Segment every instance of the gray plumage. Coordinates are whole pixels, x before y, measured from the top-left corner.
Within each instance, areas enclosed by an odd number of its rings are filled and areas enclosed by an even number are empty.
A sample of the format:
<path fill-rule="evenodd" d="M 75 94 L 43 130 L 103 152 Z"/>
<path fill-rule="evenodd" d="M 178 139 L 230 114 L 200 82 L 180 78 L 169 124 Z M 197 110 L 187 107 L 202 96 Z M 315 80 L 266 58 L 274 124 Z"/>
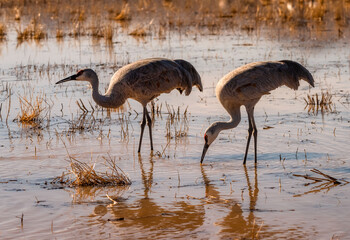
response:
<path fill-rule="evenodd" d="M 192 80 L 192 85 L 197 87 L 200 91 L 203 91 L 203 88 L 200 75 L 198 73 L 192 64 L 184 60 L 180 59 L 175 59 L 177 60 L 173 60 L 181 66 L 188 71 Z"/>
<path fill-rule="evenodd" d="M 109 86 L 105 94 L 101 95 L 99 92 L 99 81 L 97 75 L 93 70 L 89 69 L 80 70 L 78 73 L 57 82 L 56 85 L 70 80 L 87 81 L 92 85 L 92 96 L 95 102 L 102 107 L 111 108 L 117 108 L 124 104 L 127 99 L 131 98 L 141 103 L 143 107 L 143 119 L 141 123 L 141 132 L 138 152 L 140 152 L 144 128 L 146 121 L 146 117 L 148 122 L 151 144 L 151 150 L 153 150 L 153 146 L 151 126 L 151 119 L 146 108 L 146 104 L 163 93 L 170 93 L 174 88 L 181 92 L 185 90 L 185 95 L 189 95 L 192 90 L 192 86 L 197 86 L 201 92 L 203 89 L 200 76 L 194 67 L 188 62 L 184 60 L 171 60 L 163 58 L 152 58 L 148 59 L 140 60 L 122 67 L 112 77 Z"/>
<path fill-rule="evenodd" d="M 254 133 L 255 163 L 257 161 L 257 131 L 254 119 L 254 108 L 262 96 L 283 85 L 295 90 L 298 90 L 300 78 L 304 80 L 314 87 L 314 80 L 310 72 L 300 64 L 296 62 L 288 60 L 281 61 L 257 62 L 248 64 L 238 68 L 224 76 L 218 83 L 216 87 L 216 95 L 220 102 L 232 118 L 227 122 L 215 122 L 206 130 L 205 137 L 205 144 L 202 155 L 201 164 L 209 146 L 216 138 L 222 130 L 233 128 L 237 126 L 241 119 L 240 107 L 244 105 L 247 111 L 249 124 L 247 144 L 243 164 L 246 163 L 247 154 L 252 133 Z"/>

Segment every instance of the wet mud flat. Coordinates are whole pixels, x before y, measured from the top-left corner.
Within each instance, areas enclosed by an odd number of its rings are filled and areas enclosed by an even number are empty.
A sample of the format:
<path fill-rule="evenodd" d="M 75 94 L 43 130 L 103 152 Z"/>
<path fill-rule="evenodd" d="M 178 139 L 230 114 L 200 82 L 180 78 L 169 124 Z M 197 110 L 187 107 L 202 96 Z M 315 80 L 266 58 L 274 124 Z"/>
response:
<path fill-rule="evenodd" d="M 306 25 L 284 31 L 254 24 L 249 28 L 240 22 L 228 30 L 222 22 L 238 16 L 224 17 L 216 25 L 207 21 L 205 26 L 190 26 L 186 21 L 183 28 L 177 20 L 174 28 L 168 22 L 163 29 L 144 26 L 145 36 L 128 34 L 138 28 L 136 15 L 132 13 L 136 6 L 129 6 L 131 19 L 123 22 L 112 20 L 107 21 L 115 31 L 110 42 L 106 36 L 97 38 L 93 34 L 69 35 L 75 29 L 62 23 L 64 36 L 57 39 L 56 24 L 49 24 L 46 29 L 47 38 L 19 40 L 17 28 L 19 23 L 12 19 L 6 31 L 6 39 L 0 42 L 0 98 L 1 102 L 0 135 L 0 190 L 1 198 L 0 239 L 27 238 L 148 238 L 257 239 L 296 238 L 307 239 L 324 238 L 347 239 L 349 235 L 349 178 L 350 168 L 348 155 L 350 54 L 346 28 L 333 18 L 331 26 L 315 24 L 313 29 L 305 11 Z M 144 137 L 142 151 L 137 153 L 142 107 L 131 99 L 119 110 L 102 109 L 94 104 L 89 88 L 84 82 L 55 86 L 55 82 L 85 67 L 94 68 L 100 79 L 101 92 L 105 90 L 113 73 L 123 65 L 147 57 L 183 58 L 191 62 L 202 76 L 204 91 L 194 90 L 188 98 L 175 91 L 161 96 L 148 106 L 153 119 L 154 151 L 150 151 L 147 130 Z M 253 166 L 253 146 L 250 150 L 246 167 L 242 165 L 248 127 L 247 116 L 242 108 L 242 121 L 236 129 L 222 132 L 208 152 L 203 165 L 198 164 L 204 143 L 203 134 L 211 122 L 230 119 L 215 96 L 215 85 L 220 78 L 233 69 L 249 62 L 288 59 L 302 63 L 315 76 L 315 88 L 310 88 L 303 82 L 296 93 L 285 86 L 262 98 L 255 111 L 258 134 L 258 166 Z M 69 157 L 67 152 L 79 161 L 95 164 L 96 169 L 105 169 L 103 157 L 109 154 L 116 159 L 116 163 L 128 176 L 133 184 L 126 186 L 86 187 L 71 187 L 51 182 L 69 168 Z M 326 106 L 306 104 L 310 100 L 327 93 L 331 96 L 331 103 Z M 20 120 L 29 104 L 29 109 L 36 109 L 37 119 L 29 124 Z M 337 179 L 340 183 L 324 180 L 315 181 L 311 178 L 322 177 L 311 169 L 316 169 Z M 23 10 L 21 24 L 27 27 L 33 18 Z M 90 30 L 89 13 L 85 11 L 86 20 L 78 22 Z M 327 14 L 337 12 L 332 8 Z M 2 14 L 3 19 L 12 15 Z M 204 15 L 203 19 L 214 19 Z"/>

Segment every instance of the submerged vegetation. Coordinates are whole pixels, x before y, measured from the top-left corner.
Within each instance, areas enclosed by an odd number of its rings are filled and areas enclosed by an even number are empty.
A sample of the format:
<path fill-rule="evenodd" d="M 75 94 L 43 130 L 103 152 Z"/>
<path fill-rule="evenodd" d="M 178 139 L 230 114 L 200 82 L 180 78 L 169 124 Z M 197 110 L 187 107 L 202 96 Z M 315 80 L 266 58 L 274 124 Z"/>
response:
<path fill-rule="evenodd" d="M 313 182 L 304 185 L 306 186 L 311 185 L 315 185 L 311 188 L 312 189 L 301 194 L 295 194 L 294 197 L 299 197 L 304 196 L 311 193 L 316 193 L 322 191 L 328 191 L 332 188 L 338 186 L 343 186 L 349 184 L 349 181 L 348 181 L 344 179 L 340 179 L 336 178 L 324 173 L 319 170 L 314 168 L 314 169 L 309 170 L 312 172 L 319 175 L 313 176 L 307 174 L 303 175 L 297 174 L 293 174 L 293 176 L 298 177 L 305 178 L 305 179 L 313 181 Z"/>

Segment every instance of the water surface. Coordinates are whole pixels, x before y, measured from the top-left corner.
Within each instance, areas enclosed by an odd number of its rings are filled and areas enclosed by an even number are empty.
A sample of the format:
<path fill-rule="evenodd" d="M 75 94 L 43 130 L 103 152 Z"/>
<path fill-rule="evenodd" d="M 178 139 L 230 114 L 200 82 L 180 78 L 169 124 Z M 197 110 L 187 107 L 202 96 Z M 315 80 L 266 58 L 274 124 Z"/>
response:
<path fill-rule="evenodd" d="M 165 40 L 150 36 L 141 40 L 122 34 L 111 46 L 101 41 L 92 41 L 90 37 L 66 38 L 59 42 L 52 37 L 38 43 L 28 41 L 18 45 L 14 31 L 11 31 L 6 42 L 0 43 L 0 97 L 2 105 L 0 127 L 0 182 L 1 206 L 0 237 L 4 239 L 29 238 L 185 238 L 218 239 L 254 238 L 271 239 L 283 238 L 322 239 L 336 238 L 345 239 L 349 237 L 349 185 L 343 183 L 339 185 L 319 183 L 297 177 L 292 174 L 314 174 L 309 170 L 315 168 L 336 178 L 349 180 L 350 169 L 348 153 L 349 121 L 349 63 L 350 49 L 347 41 L 341 38 L 334 42 L 300 41 L 274 38 L 266 34 L 249 34 L 243 31 L 213 35 L 199 35 L 170 31 Z M 175 91 L 155 99 L 155 105 L 161 107 L 161 114 L 154 118 L 153 136 L 155 150 L 151 153 L 147 131 L 145 133 L 141 154 L 136 154 L 143 108 L 135 101 L 129 100 L 121 110 L 109 112 L 98 108 L 92 113 L 89 102 L 95 108 L 88 85 L 84 83 L 67 83 L 56 87 L 55 82 L 85 67 L 94 68 L 100 77 L 101 90 L 106 89 L 113 72 L 127 63 L 150 57 L 182 58 L 191 62 L 199 70 L 204 86 L 203 94 L 196 89 L 187 97 Z M 302 63 L 315 77 L 315 88 L 310 88 L 304 81 L 297 92 L 282 87 L 263 97 L 256 107 L 255 117 L 258 128 L 258 166 L 254 167 L 252 145 L 246 167 L 242 165 L 248 126 L 246 112 L 242 107 L 242 121 L 237 128 L 222 132 L 208 152 L 203 165 L 198 164 L 204 143 L 203 132 L 213 121 L 230 119 L 215 96 L 215 85 L 222 76 L 237 67 L 250 62 L 289 59 Z M 51 184 L 52 180 L 69 167 L 67 152 L 81 161 L 95 163 L 102 168 L 102 156 L 109 154 L 116 157 L 118 166 L 131 178 L 132 185 L 125 187 L 88 187 L 72 188 Z M 20 113 L 19 97 L 39 96 L 45 95 L 46 114 L 39 128 L 14 121 Z M 328 91 L 333 95 L 332 111 L 307 112 L 304 97 Z M 179 109 L 181 119 L 168 127 L 169 119 L 167 104 L 176 111 Z M 90 111 L 85 116 L 76 103 L 80 98 Z M 106 193 L 118 201 L 115 205 L 106 197 Z M 184 136 L 175 137 L 178 130 L 183 130 Z M 72 129 L 83 122 L 84 129 Z M 187 107 L 187 113 L 185 122 L 183 113 Z M 170 128 L 170 138 L 165 135 Z"/>

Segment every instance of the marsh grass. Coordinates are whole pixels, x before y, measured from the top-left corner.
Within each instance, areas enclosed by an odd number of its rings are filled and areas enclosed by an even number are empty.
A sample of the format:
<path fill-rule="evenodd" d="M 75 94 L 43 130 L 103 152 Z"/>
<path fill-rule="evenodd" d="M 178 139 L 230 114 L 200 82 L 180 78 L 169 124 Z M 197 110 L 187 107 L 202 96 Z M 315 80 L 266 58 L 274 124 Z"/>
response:
<path fill-rule="evenodd" d="M 83 25 L 89 22 L 101 22 L 102 27 L 117 21 L 120 26 L 127 29 L 131 36 L 142 37 L 153 35 L 163 39 L 166 35 L 165 31 L 195 31 L 201 34 L 218 34 L 228 30 L 234 31 L 238 29 L 259 34 L 259 28 L 266 26 L 274 26 L 278 29 L 285 29 L 284 33 L 278 32 L 278 38 L 291 35 L 298 36 L 306 30 L 313 31 L 321 31 L 319 37 L 332 36 L 336 38 L 348 36 L 349 15 L 350 2 L 342 0 L 328 1 L 315 0 L 297 1 L 292 2 L 275 0 L 263 1 L 253 1 L 249 0 L 237 1 L 223 1 L 201 0 L 186 1 L 182 0 L 160 1 L 130 1 L 116 0 L 111 7 L 110 1 L 102 0 L 87 0 L 82 4 L 65 0 L 57 2 L 53 2 L 47 7 L 47 0 L 38 0 L 35 4 L 29 5 L 24 1 L 9 0 L 8 6 L 3 9 L 4 16 L 12 20 L 15 14 L 15 20 L 24 25 L 33 16 L 38 16 L 45 21 L 45 25 L 49 28 L 57 24 L 57 20 L 63 24 L 68 33 L 62 37 L 71 36 L 75 37 L 86 36 L 94 37 L 103 35 L 108 39 L 108 34 L 102 30 L 95 34 L 90 34 Z M 32 37 L 30 26 L 22 30 L 18 30 L 18 40 L 39 39 L 46 38 L 47 34 L 38 32 Z M 136 26 L 150 21 L 155 27 L 149 28 L 139 27 L 130 31 L 129 26 Z M 326 29 L 332 29 L 332 34 L 322 34 Z M 338 37 L 335 31 L 341 33 Z M 56 31 L 56 36 L 61 36 Z"/>
<path fill-rule="evenodd" d="M 92 36 L 94 38 L 102 38 L 104 37 L 103 30 L 101 27 L 102 26 L 96 25 L 94 25 L 90 27 L 90 36 Z"/>
<path fill-rule="evenodd" d="M 160 117 L 162 120 L 162 102 L 159 106 L 159 104 L 155 104 L 154 100 L 153 102 L 152 100 L 150 104 L 151 106 L 151 114 L 152 120 L 156 118 L 154 117 Z"/>
<path fill-rule="evenodd" d="M 19 97 L 20 108 L 20 112 L 17 117 L 17 120 L 23 124 L 41 124 L 44 119 L 46 114 L 43 114 L 46 112 L 47 108 L 47 104 L 44 95 L 40 95 L 35 97 L 32 96 L 31 95 L 29 99 L 25 97 Z"/>
<path fill-rule="evenodd" d="M 113 39 L 114 32 L 113 31 L 113 27 L 109 24 L 105 26 L 102 26 L 99 24 L 95 25 L 93 25 L 90 27 L 90 31 L 89 35 L 96 39 L 99 39 L 104 38 L 107 42 L 111 42 Z"/>
<path fill-rule="evenodd" d="M 320 110 L 322 113 L 327 112 L 332 112 L 335 106 L 332 99 L 332 94 L 327 91 L 325 92 L 321 92 L 320 96 L 318 93 L 317 93 L 313 95 L 307 95 L 307 98 L 304 98 L 304 100 L 306 104 L 305 109 L 308 108 L 308 112 L 316 113 L 317 114 Z"/>
<path fill-rule="evenodd" d="M 63 29 L 59 28 L 57 29 L 56 30 L 56 38 L 59 39 L 63 39 L 65 35 Z"/>
<path fill-rule="evenodd" d="M 82 100 L 83 99 L 79 99 L 79 102 L 77 99 L 76 103 L 81 110 L 82 110 L 83 114 L 85 114 L 89 112 L 89 111 Z M 90 102 L 88 103 L 90 104 L 92 111 L 92 113 L 95 111 L 94 108 Z"/>
<path fill-rule="evenodd" d="M 98 126 L 97 122 L 93 115 L 88 114 L 86 113 L 82 113 L 76 118 L 69 121 L 68 120 L 69 126 L 69 131 L 70 133 L 74 133 L 78 131 L 83 131 L 94 130 L 99 129 Z M 100 127 L 101 126 L 104 124 L 100 123 Z"/>
<path fill-rule="evenodd" d="M 332 188 L 338 186 L 343 186 L 349 184 L 349 181 L 348 181 L 344 179 L 338 179 L 322 172 L 319 170 L 314 168 L 314 169 L 309 170 L 312 172 L 316 174 L 318 174 L 318 176 L 312 176 L 307 174 L 303 175 L 297 174 L 292 174 L 294 175 L 292 176 L 305 178 L 305 179 L 313 181 L 313 182 L 305 184 L 305 186 L 307 186 L 311 184 L 317 184 L 311 188 L 312 189 L 301 194 L 297 194 L 293 196 L 295 197 L 299 197 L 307 194 L 320 192 L 321 191 L 328 191 Z"/>
<path fill-rule="evenodd" d="M 31 22 L 22 30 L 21 28 L 17 29 L 16 28 L 17 34 L 17 39 L 18 41 L 37 40 L 41 40 L 47 38 L 47 34 L 45 30 L 44 29 L 43 25 L 39 23 L 39 21 L 35 18 L 33 18 Z"/>
<path fill-rule="evenodd" d="M 122 141 L 124 141 L 128 142 L 130 138 L 129 130 L 129 126 L 133 126 L 130 123 L 130 115 L 128 116 L 124 113 L 126 112 L 120 112 L 122 113 L 118 113 L 118 118 L 120 125 L 120 137 Z"/>
<path fill-rule="evenodd" d="M 165 153 L 166 150 L 170 143 L 170 141 L 167 141 L 167 143 L 165 147 L 163 149 L 163 146 L 160 147 L 162 147 L 162 151 L 160 152 L 161 151 L 156 151 L 156 153 L 154 154 L 156 157 L 166 159 L 164 158 L 169 158 L 170 156 Z"/>
<path fill-rule="evenodd" d="M 188 106 L 187 106 L 182 115 L 183 116 L 179 118 L 181 119 L 180 122 L 179 128 L 176 132 L 176 138 L 186 137 L 189 130 L 189 125 L 187 115 Z"/>
<path fill-rule="evenodd" d="M 188 135 L 189 127 L 189 123 L 188 119 L 187 114 L 188 107 L 184 110 L 182 114 L 181 113 L 180 107 L 178 107 L 176 111 L 173 106 L 171 106 L 166 103 L 166 107 L 168 112 L 168 116 L 166 122 L 166 137 L 170 142 L 170 139 L 174 138 L 177 140 L 181 138 L 185 137 Z"/>
<path fill-rule="evenodd" d="M 136 38 L 143 38 L 148 35 L 147 34 L 147 33 L 144 27 L 139 26 L 137 27 L 128 34 Z"/>
<path fill-rule="evenodd" d="M 104 161 L 105 171 L 97 171 L 95 168 L 97 164 L 88 164 L 84 162 L 80 161 L 68 154 L 70 164 L 67 172 L 63 172 L 61 176 L 55 178 L 52 182 L 54 184 L 58 183 L 72 187 L 87 186 L 119 186 L 130 185 L 131 181 L 127 175 L 117 166 L 116 161 L 116 157 L 112 158 L 109 154 L 107 156 L 101 156 Z"/>
<path fill-rule="evenodd" d="M 0 41 L 6 38 L 7 33 L 7 29 L 5 25 L 1 23 L 0 24 Z"/>
<path fill-rule="evenodd" d="M 85 28 L 82 22 L 76 21 L 77 22 L 73 22 L 73 25 L 72 23 L 69 29 L 70 29 L 70 30 L 68 34 L 68 36 L 76 38 L 83 36 L 85 36 L 87 35 L 87 31 L 86 33 Z"/>
<path fill-rule="evenodd" d="M 14 10 L 14 16 L 15 14 L 14 20 L 16 21 L 20 21 L 21 17 L 21 10 L 17 7 L 15 7 Z"/>
<path fill-rule="evenodd" d="M 108 42 L 112 42 L 114 33 L 113 28 L 111 25 L 108 25 L 104 27 L 104 30 L 103 35 L 104 39 Z"/>
<path fill-rule="evenodd" d="M 128 3 L 125 3 L 123 7 L 120 12 L 119 11 L 113 19 L 117 21 L 127 21 L 131 20 L 130 8 Z"/>
<path fill-rule="evenodd" d="M 65 8 L 68 10 L 71 22 L 77 22 L 75 21 L 82 22 L 86 21 L 87 17 L 86 10 L 82 7 L 81 3 L 78 9 L 75 5 L 74 7 L 74 3 L 65 3 L 72 6 Z M 87 5 L 88 7 L 88 4 Z"/>
<path fill-rule="evenodd" d="M 124 142 L 128 142 L 130 137 L 129 129 L 133 129 L 130 119 L 131 113 L 127 111 L 127 107 L 124 105 L 118 108 L 104 108 L 97 105 L 93 106 L 90 101 L 84 103 L 80 98 L 76 103 L 79 109 L 77 115 L 72 115 L 71 119 L 67 120 L 68 126 L 68 130 L 64 131 L 67 137 L 72 135 L 72 134 L 89 132 L 92 133 L 98 131 L 100 140 L 104 137 L 110 138 L 111 129 L 104 135 L 104 127 L 113 123 L 120 124 L 120 139 Z M 112 113 L 116 113 L 116 119 L 112 118 Z"/>

